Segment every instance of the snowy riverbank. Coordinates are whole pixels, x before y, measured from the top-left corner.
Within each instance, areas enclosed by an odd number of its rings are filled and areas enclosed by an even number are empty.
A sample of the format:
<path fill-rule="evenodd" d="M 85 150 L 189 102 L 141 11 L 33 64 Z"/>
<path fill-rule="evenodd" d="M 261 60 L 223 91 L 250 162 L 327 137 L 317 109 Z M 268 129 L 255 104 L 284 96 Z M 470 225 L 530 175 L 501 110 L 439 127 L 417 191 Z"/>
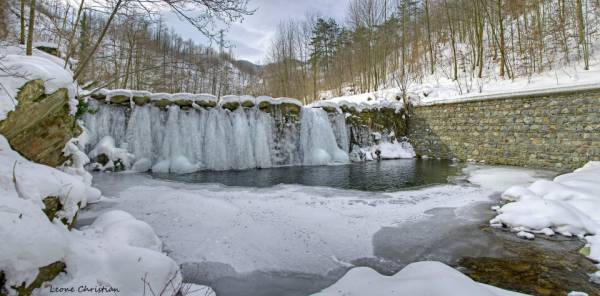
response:
<path fill-rule="evenodd" d="M 184 276 L 203 284 L 210 284 L 222 296 L 236 288 L 243 289 L 260 288 L 252 279 L 269 282 L 260 275 L 266 273 L 291 285 L 298 277 L 313 278 L 314 283 L 301 285 L 296 292 L 307 288 L 317 291 L 330 284 L 341 276 L 341 272 L 366 260 L 381 260 L 380 265 L 393 264 L 375 255 L 380 245 L 373 243 L 374 237 L 382 235 L 388 227 L 392 228 L 431 217 L 430 211 L 443 208 L 451 208 L 451 219 L 429 231 L 430 240 L 423 241 L 418 233 L 406 234 L 403 244 L 408 249 L 422 249 L 424 244 L 434 249 L 454 226 L 471 221 L 470 212 L 464 209 L 478 203 L 490 201 L 490 196 L 516 184 L 525 185 L 549 174 L 540 171 L 512 168 L 501 169 L 473 166 L 468 175 L 476 184 L 434 186 L 422 189 L 389 193 L 365 192 L 293 185 L 283 185 L 267 188 L 228 187 L 220 185 L 208 185 L 161 181 L 137 174 L 105 174 L 96 177 L 96 185 L 108 195 L 116 197 L 83 213 L 83 219 L 90 219 L 106 210 L 117 209 L 126 210 L 151 225 L 164 242 L 170 256 L 184 267 Z M 524 174 L 529 178 L 510 179 L 506 177 L 513 173 Z M 438 253 L 437 260 L 451 260 L 448 254 Z M 479 182 L 481 174 L 488 177 L 488 182 Z M 463 243 L 454 248 L 465 248 Z M 274 289 L 263 285 L 262 289 Z M 412 261 L 423 257 L 414 257 Z"/>

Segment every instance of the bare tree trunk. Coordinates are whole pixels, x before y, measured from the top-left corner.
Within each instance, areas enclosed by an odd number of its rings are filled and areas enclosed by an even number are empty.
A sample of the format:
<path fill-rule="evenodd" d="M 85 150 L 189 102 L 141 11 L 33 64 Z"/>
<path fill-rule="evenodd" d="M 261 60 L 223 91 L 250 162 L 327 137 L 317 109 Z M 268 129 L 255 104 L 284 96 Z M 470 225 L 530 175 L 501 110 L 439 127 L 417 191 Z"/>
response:
<path fill-rule="evenodd" d="M 431 33 L 429 9 L 429 0 L 425 0 L 424 5 L 425 11 L 426 23 L 428 42 L 428 48 L 430 60 L 430 74 L 434 74 L 435 68 L 435 62 L 433 53 L 433 49 Z"/>
<path fill-rule="evenodd" d="M 33 43 L 33 38 L 35 22 L 35 4 L 36 0 L 31 0 L 30 3 L 30 8 L 29 23 L 28 34 L 26 50 L 26 55 L 30 56 L 32 55 Z"/>
<path fill-rule="evenodd" d="M 589 53 L 585 30 L 585 22 L 583 14 L 583 9 L 582 0 L 576 0 L 576 10 L 578 25 L 578 30 L 579 42 L 582 46 L 583 50 L 584 66 L 584 70 L 589 70 Z"/>
<path fill-rule="evenodd" d="M 499 29 L 499 39 L 500 45 L 499 43 L 500 51 L 500 76 L 503 77 L 505 76 L 505 65 L 506 61 L 505 52 L 504 28 L 503 24 L 502 7 L 502 0 L 497 0 L 497 9 Z"/>
<path fill-rule="evenodd" d="M 113 10 L 110 15 L 108 20 L 92 49 L 84 59 L 78 66 L 76 71 L 74 75 L 74 81 L 83 73 L 83 71 L 97 50 L 100 45 L 114 18 L 121 5 L 123 0 L 118 0 Z M 34 1 L 36 0 L 31 0 Z"/>
<path fill-rule="evenodd" d="M 73 43 L 74 43 L 75 36 L 78 26 L 80 19 L 81 14 L 83 10 L 85 0 L 81 0 L 81 1 L 76 17 L 75 22 L 74 22 L 72 31 L 69 38 L 65 60 L 64 68 L 66 68 L 68 64 L 68 62 L 74 51 Z"/>
<path fill-rule="evenodd" d="M 19 43 L 23 45 L 24 43 L 25 45 L 25 32 L 26 28 L 25 23 L 25 0 L 20 0 L 20 39 Z"/>

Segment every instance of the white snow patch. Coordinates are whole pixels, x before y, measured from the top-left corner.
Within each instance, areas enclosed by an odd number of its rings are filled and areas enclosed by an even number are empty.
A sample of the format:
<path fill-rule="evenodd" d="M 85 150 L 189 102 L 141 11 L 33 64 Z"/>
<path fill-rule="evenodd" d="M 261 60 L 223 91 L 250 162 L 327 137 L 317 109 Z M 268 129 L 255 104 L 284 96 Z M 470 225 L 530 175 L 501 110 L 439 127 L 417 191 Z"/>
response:
<path fill-rule="evenodd" d="M 590 252 L 589 257 L 600 262 L 600 241 L 599 237 L 600 229 L 600 162 L 596 161 L 587 164 L 571 173 L 558 176 L 552 181 L 540 180 L 526 187 L 522 186 L 512 187 L 504 192 L 502 198 L 511 202 L 501 207 L 498 211 L 499 215 L 489 222 L 496 225 L 502 224 L 515 229 L 535 231 L 551 235 L 555 232 L 567 236 L 575 235 L 586 238 Z"/>
<path fill-rule="evenodd" d="M 456 270 L 442 263 L 431 261 L 425 261 L 410 264 L 393 276 L 385 276 L 368 267 L 357 267 L 349 270 L 344 277 L 331 286 L 312 296 L 332 296 L 336 295 L 353 296 L 361 296 L 365 295 L 374 296 L 404 295 L 417 296 L 473 295 L 482 296 L 524 296 L 524 294 L 509 291 L 478 283 Z"/>
<path fill-rule="evenodd" d="M 94 159 L 101 155 L 105 155 L 108 159 L 108 162 L 104 165 L 98 164 L 98 168 L 103 171 L 109 169 L 111 169 L 115 167 L 117 161 L 120 161 L 124 168 L 130 168 L 134 156 L 125 149 L 116 147 L 114 138 L 110 136 L 104 136 L 98 143 L 93 150 L 90 151 L 89 156 Z"/>

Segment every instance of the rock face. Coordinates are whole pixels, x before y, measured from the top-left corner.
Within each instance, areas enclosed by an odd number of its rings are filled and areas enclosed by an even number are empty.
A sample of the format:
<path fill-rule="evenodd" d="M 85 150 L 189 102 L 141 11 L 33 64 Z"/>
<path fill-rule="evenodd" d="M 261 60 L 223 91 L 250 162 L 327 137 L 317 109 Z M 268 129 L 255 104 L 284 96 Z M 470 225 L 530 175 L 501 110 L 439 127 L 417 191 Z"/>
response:
<path fill-rule="evenodd" d="M 342 111 L 347 114 L 346 122 L 349 132 L 350 146 L 357 145 L 361 147 L 366 147 L 374 145 L 377 139 L 373 135 L 392 135 L 396 138 L 407 136 L 407 126 L 405 120 L 404 110 L 395 111 L 396 109 L 382 107 L 384 108 L 370 109 L 359 111 L 353 108 L 342 108 Z"/>
<path fill-rule="evenodd" d="M 23 86 L 17 96 L 18 104 L 15 111 L 9 113 L 7 119 L 0 123 L 0 133 L 6 137 L 12 148 L 31 161 L 55 167 L 61 165 L 67 160 L 62 151 L 69 140 L 82 132 L 76 124 L 74 117 L 69 114 L 68 95 L 64 88 L 46 96 L 44 85 L 40 79 L 29 82 Z"/>

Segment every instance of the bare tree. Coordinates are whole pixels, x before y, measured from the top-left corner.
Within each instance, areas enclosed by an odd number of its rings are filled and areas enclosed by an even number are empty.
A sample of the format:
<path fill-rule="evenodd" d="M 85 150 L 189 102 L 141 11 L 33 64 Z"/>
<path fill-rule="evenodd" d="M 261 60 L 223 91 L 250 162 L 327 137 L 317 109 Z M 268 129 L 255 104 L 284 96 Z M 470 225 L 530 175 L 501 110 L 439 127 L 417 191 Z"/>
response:
<path fill-rule="evenodd" d="M 26 55 L 32 56 L 33 44 L 33 40 L 35 24 L 35 10 L 36 0 L 30 0 L 29 26 L 27 36 Z"/>

